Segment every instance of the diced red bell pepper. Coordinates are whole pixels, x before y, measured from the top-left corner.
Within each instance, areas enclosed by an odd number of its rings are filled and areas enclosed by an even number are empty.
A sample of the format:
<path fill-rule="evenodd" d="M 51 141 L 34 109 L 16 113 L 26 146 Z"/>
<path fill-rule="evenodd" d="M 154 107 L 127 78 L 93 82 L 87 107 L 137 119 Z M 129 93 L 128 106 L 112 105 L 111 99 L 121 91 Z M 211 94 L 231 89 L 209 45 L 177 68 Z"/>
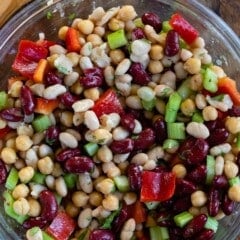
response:
<path fill-rule="evenodd" d="M 147 217 L 147 215 L 146 208 L 145 208 L 143 203 L 139 201 L 136 201 L 133 207 L 133 217 L 136 223 L 139 224 L 137 223 L 142 223 L 146 221 Z"/>
<path fill-rule="evenodd" d="M 121 113 L 123 112 L 123 108 L 119 100 L 115 91 L 111 89 L 108 89 L 107 91 L 103 93 L 100 97 L 95 103 L 92 109 L 98 117 L 99 117 L 104 114 L 117 113 Z"/>
<path fill-rule="evenodd" d="M 75 229 L 76 225 L 76 222 L 66 213 L 62 211 L 59 211 L 57 215 L 53 220 L 49 227 L 47 227 L 46 232 L 56 239 L 57 240 L 68 240 L 71 235 Z"/>
<path fill-rule="evenodd" d="M 12 66 L 13 70 L 14 70 L 19 73 L 23 76 L 28 78 L 32 78 L 34 71 L 36 68 L 40 59 L 45 59 L 48 55 L 48 49 L 40 45 L 35 42 L 27 40 L 21 40 L 18 47 L 18 51 L 15 59 Z"/>
<path fill-rule="evenodd" d="M 159 172 L 147 171 L 143 171 L 142 176 L 142 183 L 140 199 L 141 202 L 160 201 L 164 201 L 169 199 L 173 196 L 175 189 L 175 174 L 171 172 Z"/>
<path fill-rule="evenodd" d="M 38 45 L 43 47 L 47 49 L 51 46 L 55 45 L 56 43 L 56 42 L 44 39 L 45 40 L 39 40 L 36 42 Z"/>
<path fill-rule="evenodd" d="M 4 139 L 4 137 L 12 130 L 7 126 L 1 129 L 0 130 L 0 139 Z"/>
<path fill-rule="evenodd" d="M 65 40 L 66 44 L 66 47 L 69 52 L 75 52 L 79 53 L 80 49 L 81 49 L 81 45 L 79 41 L 79 32 L 75 29 L 71 27 L 69 27 L 67 31 Z"/>
<path fill-rule="evenodd" d="M 53 112 L 58 106 L 60 101 L 57 99 L 47 99 L 39 97 L 37 98 L 36 99 L 36 100 L 34 112 L 41 114 L 47 115 Z"/>
<path fill-rule="evenodd" d="M 193 43 L 193 41 L 197 38 L 199 34 L 197 30 L 184 18 L 183 18 L 181 14 L 177 13 L 176 13 L 172 15 L 170 20 L 169 22 L 172 27 L 182 38 L 185 42 L 189 44 Z"/>

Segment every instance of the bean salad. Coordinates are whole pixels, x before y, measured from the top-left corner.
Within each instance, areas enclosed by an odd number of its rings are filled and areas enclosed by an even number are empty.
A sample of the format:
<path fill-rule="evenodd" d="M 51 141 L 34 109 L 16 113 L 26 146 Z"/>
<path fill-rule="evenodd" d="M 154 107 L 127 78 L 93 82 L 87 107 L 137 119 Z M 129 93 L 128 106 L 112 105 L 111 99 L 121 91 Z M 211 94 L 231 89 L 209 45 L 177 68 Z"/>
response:
<path fill-rule="evenodd" d="M 106 10 L 98 6 L 86 19 L 75 18 L 70 26 L 62 26 L 58 31 L 58 40 L 50 41 L 41 33 L 38 40 L 21 39 L 12 67 L 16 74 L 8 79 L 8 90 L 0 92 L 0 183 L 5 186 L 4 197 L 5 214 L 12 218 L 26 230 L 26 240 L 113 240 L 117 239 L 124 240 L 212 240 L 218 228 L 219 222 L 224 216 L 233 214 L 235 206 L 240 200 L 240 181 L 239 177 L 240 155 L 240 96 L 235 81 L 225 74 L 224 70 L 214 63 L 198 30 L 179 13 L 175 13 L 168 19 L 163 19 L 154 12 L 146 12 L 140 17 L 131 4 Z"/>

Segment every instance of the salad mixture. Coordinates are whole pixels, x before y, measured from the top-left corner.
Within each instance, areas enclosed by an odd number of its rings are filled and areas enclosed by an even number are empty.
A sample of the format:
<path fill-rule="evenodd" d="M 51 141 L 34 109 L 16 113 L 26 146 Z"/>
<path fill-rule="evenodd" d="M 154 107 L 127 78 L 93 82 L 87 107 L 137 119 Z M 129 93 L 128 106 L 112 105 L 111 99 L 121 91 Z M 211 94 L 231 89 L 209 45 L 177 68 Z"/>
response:
<path fill-rule="evenodd" d="M 17 54 L 12 66 L 17 75 L 8 79 L 8 90 L 0 92 L 0 183 L 5 185 L 4 200 L 5 213 L 25 228 L 27 240 L 46 240 L 50 239 L 63 240 L 112 240 L 116 239 L 127 240 L 180 240 L 184 239 L 211 240 L 218 228 L 218 220 L 233 213 L 236 202 L 240 202 L 240 181 L 239 177 L 240 155 L 240 94 L 237 89 L 236 82 L 226 75 L 222 68 L 214 64 L 197 30 L 179 13 L 173 14 L 170 19 L 162 21 L 158 15 L 149 11 L 139 17 L 131 4 L 105 10 L 101 7 L 96 8 L 86 19 L 75 18 L 70 26 L 63 26 L 58 30 L 58 41 L 48 41 L 42 33 L 39 40 L 35 41 L 24 39 L 20 40 Z"/>

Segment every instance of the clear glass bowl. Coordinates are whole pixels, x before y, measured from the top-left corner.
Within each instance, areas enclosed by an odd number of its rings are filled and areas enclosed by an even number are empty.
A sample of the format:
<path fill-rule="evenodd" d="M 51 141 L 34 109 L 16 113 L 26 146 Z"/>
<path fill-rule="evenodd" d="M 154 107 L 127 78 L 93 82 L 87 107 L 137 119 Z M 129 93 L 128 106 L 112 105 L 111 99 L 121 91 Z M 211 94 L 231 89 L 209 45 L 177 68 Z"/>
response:
<path fill-rule="evenodd" d="M 203 37 L 206 41 L 207 48 L 216 63 L 224 68 L 227 74 L 236 80 L 240 89 L 240 43 L 239 39 L 229 27 L 215 14 L 194 0 L 101 0 L 71 0 L 57 0 L 53 5 L 47 6 L 47 1 L 41 1 L 35 0 L 24 8 L 8 21 L 0 31 L 0 84 L 1 89 L 6 88 L 6 84 L 8 77 L 12 75 L 11 68 L 12 63 L 17 50 L 17 46 L 20 39 L 30 39 L 37 40 L 39 32 L 44 32 L 47 39 L 56 39 L 56 34 L 60 26 L 70 24 L 72 14 L 81 17 L 86 17 L 95 7 L 101 6 L 107 9 L 111 7 L 126 4 L 130 4 L 134 5 L 138 13 L 141 14 L 147 11 L 154 11 L 163 19 L 168 19 L 172 13 L 177 11 L 182 13 L 200 32 Z M 222 220 L 215 239 L 222 240 L 234 240 L 240 234 L 239 221 L 240 216 L 238 212 L 240 208 L 238 207 L 233 215 Z M 12 220 L 5 215 L 3 208 L 3 204 L 0 204 L 0 239 L 24 239 L 23 229 Z M 3 187 L 0 190 L 0 202 L 3 203 L 3 199 L 2 195 Z M 49 12 L 53 13 L 52 18 L 48 20 L 47 16 Z"/>

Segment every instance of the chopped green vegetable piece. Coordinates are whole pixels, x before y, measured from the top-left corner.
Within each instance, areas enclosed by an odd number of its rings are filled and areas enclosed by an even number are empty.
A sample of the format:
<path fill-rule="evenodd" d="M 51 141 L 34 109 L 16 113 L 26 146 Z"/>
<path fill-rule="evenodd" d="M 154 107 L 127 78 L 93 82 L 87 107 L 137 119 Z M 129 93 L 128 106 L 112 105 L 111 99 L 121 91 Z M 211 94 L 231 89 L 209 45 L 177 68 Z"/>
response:
<path fill-rule="evenodd" d="M 179 110 L 182 99 L 182 97 L 176 92 L 175 92 L 171 94 L 168 101 L 166 105 L 165 120 L 167 122 L 175 122 L 177 117 L 178 110 Z"/>
<path fill-rule="evenodd" d="M 46 15 L 48 20 L 49 20 L 53 17 L 53 13 L 50 11 L 48 11 Z"/>
<path fill-rule="evenodd" d="M 123 175 L 119 175 L 121 176 L 117 176 L 113 178 L 115 184 L 117 188 L 120 192 L 126 192 L 130 190 L 130 187 L 129 182 L 127 176 Z"/>
<path fill-rule="evenodd" d="M 181 37 L 179 43 L 181 49 L 187 49 L 188 47 L 188 45 Z"/>
<path fill-rule="evenodd" d="M 239 185 L 240 185 L 240 180 L 239 176 L 237 176 L 228 180 L 230 186 Z"/>
<path fill-rule="evenodd" d="M 141 18 L 139 17 L 140 18 L 136 18 L 134 21 L 135 26 L 141 28 L 145 27 L 144 26 L 144 25 Z"/>
<path fill-rule="evenodd" d="M 203 123 L 204 121 L 204 120 L 201 113 L 199 112 L 195 112 L 192 117 L 192 122 Z"/>
<path fill-rule="evenodd" d="M 154 99 L 155 95 L 154 91 L 149 87 L 143 86 L 144 87 L 140 87 L 137 91 L 137 95 L 138 95 L 140 99 L 147 101 L 150 101 Z"/>
<path fill-rule="evenodd" d="M 5 187 L 10 190 L 13 190 L 17 184 L 19 179 L 18 172 L 15 168 L 11 168 L 11 169 L 6 180 Z"/>
<path fill-rule="evenodd" d="M 5 190 L 3 194 L 4 200 L 4 209 L 6 214 L 10 217 L 14 219 L 20 224 L 21 224 L 29 217 L 26 215 L 19 215 L 14 211 L 13 206 L 14 200 L 12 196 L 10 191 L 6 190 L 6 192 Z"/>
<path fill-rule="evenodd" d="M 81 233 L 78 238 L 78 240 L 88 240 L 89 239 L 90 231 L 89 229 L 83 229 L 81 232 Z"/>
<path fill-rule="evenodd" d="M 44 231 L 42 231 L 42 233 L 43 239 L 41 240 L 54 240 L 54 238 L 52 237 Z"/>
<path fill-rule="evenodd" d="M 35 131 L 38 132 L 42 132 L 52 125 L 51 121 L 47 115 L 41 115 L 37 116 L 32 122 L 32 125 Z"/>
<path fill-rule="evenodd" d="M 237 138 L 236 143 L 237 148 L 240 148 L 240 133 L 237 133 L 237 137 L 236 140 Z"/>
<path fill-rule="evenodd" d="M 96 143 L 88 142 L 90 143 L 88 143 L 84 145 L 84 149 L 89 156 L 94 156 L 98 150 L 99 148 L 98 144 Z"/>
<path fill-rule="evenodd" d="M 153 98 L 153 99 L 149 101 L 143 100 L 141 100 L 142 105 L 144 109 L 148 111 L 153 111 L 151 110 L 155 107 L 156 103 L 156 98 Z"/>
<path fill-rule="evenodd" d="M 115 49 L 126 45 L 128 42 L 123 29 L 119 29 L 121 30 L 118 30 L 112 33 L 108 34 L 107 38 L 109 46 L 111 49 Z"/>
<path fill-rule="evenodd" d="M 1 91 L 0 94 L 0 110 L 1 110 L 7 107 L 8 103 L 8 96 L 6 92 L 5 91 Z"/>
<path fill-rule="evenodd" d="M 163 32 L 167 32 L 172 29 L 172 27 L 169 22 L 170 21 L 163 21 L 162 24 L 162 30 Z"/>
<path fill-rule="evenodd" d="M 218 79 L 216 74 L 209 68 L 208 68 L 204 71 L 203 72 L 203 85 L 204 89 L 208 90 L 208 91 L 213 93 L 217 91 L 218 89 L 217 83 Z"/>
<path fill-rule="evenodd" d="M 54 193 L 56 200 L 58 205 L 60 205 L 61 201 L 62 201 L 62 197 L 56 193 Z"/>
<path fill-rule="evenodd" d="M 153 201 L 151 202 L 145 202 L 145 204 L 148 210 L 153 210 L 157 208 L 159 206 L 160 202 L 158 201 Z"/>
<path fill-rule="evenodd" d="M 35 172 L 35 173 L 31 181 L 32 181 L 39 184 L 44 184 L 45 183 L 46 175 L 43 174 L 39 172 Z"/>
<path fill-rule="evenodd" d="M 75 13 L 71 13 L 68 17 L 69 20 L 73 20 L 76 16 L 76 14 Z"/>
<path fill-rule="evenodd" d="M 77 175 L 72 173 L 66 173 L 63 177 L 68 189 L 71 189 L 75 187 L 77 179 Z"/>
<path fill-rule="evenodd" d="M 218 222 L 215 218 L 208 216 L 207 221 L 204 226 L 206 229 L 210 229 L 214 231 L 216 234 L 218 227 L 219 223 Z"/>
<path fill-rule="evenodd" d="M 174 216 L 174 221 L 177 226 L 182 228 L 183 227 L 190 221 L 193 219 L 193 215 L 186 211 L 185 211 L 183 212 L 182 212 Z"/>
<path fill-rule="evenodd" d="M 209 184 L 207 185 L 211 184 L 213 179 L 215 175 L 215 160 L 213 156 L 209 155 L 207 155 L 206 163 L 207 169 L 206 184 Z"/>
<path fill-rule="evenodd" d="M 184 123 L 180 122 L 168 122 L 167 124 L 167 128 L 168 138 L 170 139 L 181 140 L 186 138 L 185 130 L 185 126 Z"/>
<path fill-rule="evenodd" d="M 150 227 L 150 239 L 153 240 L 167 240 L 169 239 L 169 235 L 168 230 L 166 227 L 154 226 L 152 227 Z"/>
<path fill-rule="evenodd" d="M 121 206 L 118 210 L 112 212 L 104 221 L 101 227 L 103 229 L 110 229 L 112 228 L 112 224 L 116 216 L 118 216 L 121 210 Z"/>
<path fill-rule="evenodd" d="M 190 78 L 187 79 L 181 83 L 182 84 L 178 87 L 177 92 L 182 98 L 183 100 L 189 98 L 192 94 L 193 96 L 194 92 L 190 87 Z"/>
<path fill-rule="evenodd" d="M 163 145 L 163 149 L 170 149 L 179 147 L 179 142 L 177 140 L 171 139 L 166 139 L 165 141 L 164 139 Z"/>

